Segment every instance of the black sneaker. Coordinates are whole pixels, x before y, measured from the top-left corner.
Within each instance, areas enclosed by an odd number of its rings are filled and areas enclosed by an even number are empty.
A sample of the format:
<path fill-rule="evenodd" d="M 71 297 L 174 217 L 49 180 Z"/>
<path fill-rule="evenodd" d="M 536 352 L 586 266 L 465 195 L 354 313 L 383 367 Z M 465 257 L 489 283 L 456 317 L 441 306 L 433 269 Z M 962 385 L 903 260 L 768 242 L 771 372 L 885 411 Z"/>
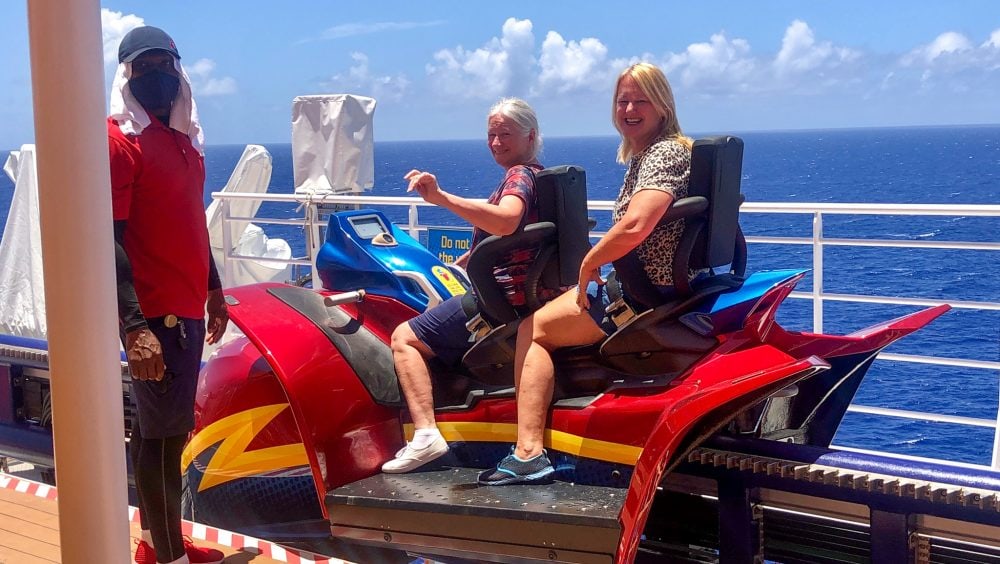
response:
<path fill-rule="evenodd" d="M 527 461 L 516 458 L 514 454 L 514 447 L 511 447 L 511 453 L 500 461 L 495 468 L 486 470 L 479 474 L 477 482 L 481 485 L 498 485 L 544 483 L 551 482 L 555 470 L 548 458 L 545 450 Z"/>

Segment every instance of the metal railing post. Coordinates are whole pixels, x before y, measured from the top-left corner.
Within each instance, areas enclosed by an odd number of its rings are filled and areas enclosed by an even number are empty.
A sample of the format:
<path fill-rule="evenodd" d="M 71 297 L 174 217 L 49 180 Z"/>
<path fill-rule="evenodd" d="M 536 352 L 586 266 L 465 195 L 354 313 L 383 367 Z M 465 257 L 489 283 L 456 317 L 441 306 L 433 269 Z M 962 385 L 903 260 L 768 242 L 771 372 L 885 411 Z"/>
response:
<path fill-rule="evenodd" d="M 408 232 L 412 238 L 419 240 L 419 222 L 417 206 L 414 204 L 410 204 L 408 212 Z"/>
<path fill-rule="evenodd" d="M 998 407 L 996 425 L 994 433 L 994 437 L 991 461 L 991 467 L 996 470 L 1000 470 L 1000 404 Z M 1000 371 L 998 371 L 998 377 L 1000 377 Z"/>
<path fill-rule="evenodd" d="M 813 333 L 822 333 L 823 329 L 823 280 L 824 276 L 823 265 L 823 220 L 821 211 L 813 214 L 813 229 L 812 233 L 813 249 Z"/>
<path fill-rule="evenodd" d="M 309 259 L 311 271 L 312 287 L 316 289 L 322 288 L 322 284 L 316 264 L 316 260 L 322 244 L 319 229 L 320 229 L 319 208 L 310 201 L 306 209 L 307 225 L 307 234 L 309 250 Z"/>
<path fill-rule="evenodd" d="M 232 236 L 230 226 L 231 221 L 230 210 L 230 202 L 223 198 L 220 203 L 222 219 L 222 226 L 223 266 L 223 284 L 225 288 L 229 288 L 233 286 L 234 280 L 233 271 L 234 265 L 231 259 L 233 247 Z"/>

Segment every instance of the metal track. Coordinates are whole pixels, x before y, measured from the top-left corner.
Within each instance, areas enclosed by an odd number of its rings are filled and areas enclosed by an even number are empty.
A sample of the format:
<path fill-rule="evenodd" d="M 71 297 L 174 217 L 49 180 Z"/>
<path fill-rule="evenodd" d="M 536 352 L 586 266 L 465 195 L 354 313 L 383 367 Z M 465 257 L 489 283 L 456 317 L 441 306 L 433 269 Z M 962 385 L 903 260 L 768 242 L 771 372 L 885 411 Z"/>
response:
<path fill-rule="evenodd" d="M 15 346 L 4 344 L 0 344 L 0 363 L 14 365 L 23 365 L 38 368 L 42 368 L 47 369 L 49 365 L 49 356 L 47 351 L 32 348 Z M 124 377 L 129 374 L 127 362 L 121 362 L 121 372 Z"/>
<path fill-rule="evenodd" d="M 713 467 L 740 471 L 801 482 L 820 484 L 861 492 L 867 492 L 946 505 L 975 508 L 987 511 L 1000 512 L 1000 492 L 991 490 L 923 480 L 903 478 L 895 476 L 833 467 L 705 448 L 697 448 L 688 455 L 687 462 Z"/>

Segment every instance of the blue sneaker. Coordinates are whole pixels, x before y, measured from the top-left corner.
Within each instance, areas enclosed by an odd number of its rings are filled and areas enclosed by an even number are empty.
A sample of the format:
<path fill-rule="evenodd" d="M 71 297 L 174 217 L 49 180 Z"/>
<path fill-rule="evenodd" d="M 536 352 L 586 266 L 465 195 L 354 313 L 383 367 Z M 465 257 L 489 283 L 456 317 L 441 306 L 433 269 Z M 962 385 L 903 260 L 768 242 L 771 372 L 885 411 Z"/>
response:
<path fill-rule="evenodd" d="M 545 450 L 529 460 L 522 460 L 515 456 L 513 447 L 511 447 L 511 453 L 500 461 L 495 468 L 486 470 L 479 474 L 477 482 L 481 485 L 500 485 L 546 483 L 551 482 L 555 470 L 550 461 Z"/>

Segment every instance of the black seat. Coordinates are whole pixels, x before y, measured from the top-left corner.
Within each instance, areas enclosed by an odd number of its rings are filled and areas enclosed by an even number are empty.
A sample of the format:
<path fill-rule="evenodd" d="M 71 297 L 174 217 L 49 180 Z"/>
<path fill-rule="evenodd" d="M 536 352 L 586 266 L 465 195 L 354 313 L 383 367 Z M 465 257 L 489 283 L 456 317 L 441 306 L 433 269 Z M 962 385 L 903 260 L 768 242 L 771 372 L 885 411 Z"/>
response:
<path fill-rule="evenodd" d="M 525 226 L 523 231 L 501 237 L 492 235 L 479 243 L 470 256 L 467 269 L 477 304 L 466 300 L 466 306 L 475 308 L 483 323 L 476 332 L 476 343 L 463 359 L 463 366 L 477 378 L 485 382 L 512 381 L 511 361 L 513 357 L 512 342 L 519 318 L 542 306 L 542 289 L 556 290 L 576 284 L 582 259 L 590 248 L 585 170 L 575 166 L 560 166 L 539 171 L 535 176 L 538 213 L 538 222 Z M 536 247 L 538 251 L 526 277 L 526 309 L 520 313 L 507 301 L 503 288 L 494 276 L 494 267 L 510 250 Z"/>
<path fill-rule="evenodd" d="M 600 354 L 604 361 L 622 372 L 644 375 L 681 371 L 718 343 L 703 318 L 683 317 L 699 302 L 708 297 L 741 286 L 746 267 L 746 243 L 738 222 L 739 207 L 743 200 L 740 190 L 743 144 L 740 138 L 729 136 L 718 136 L 698 140 L 693 144 L 689 196 L 676 201 L 664 215 L 661 223 L 685 219 L 685 228 L 672 265 L 676 297 L 665 303 L 647 277 L 634 252 L 615 262 L 616 278 L 627 299 L 619 299 L 608 308 L 615 317 L 619 328 L 600 345 Z M 704 272 L 693 283 L 689 282 L 689 271 Z M 613 280 L 608 292 L 615 294 Z"/>

